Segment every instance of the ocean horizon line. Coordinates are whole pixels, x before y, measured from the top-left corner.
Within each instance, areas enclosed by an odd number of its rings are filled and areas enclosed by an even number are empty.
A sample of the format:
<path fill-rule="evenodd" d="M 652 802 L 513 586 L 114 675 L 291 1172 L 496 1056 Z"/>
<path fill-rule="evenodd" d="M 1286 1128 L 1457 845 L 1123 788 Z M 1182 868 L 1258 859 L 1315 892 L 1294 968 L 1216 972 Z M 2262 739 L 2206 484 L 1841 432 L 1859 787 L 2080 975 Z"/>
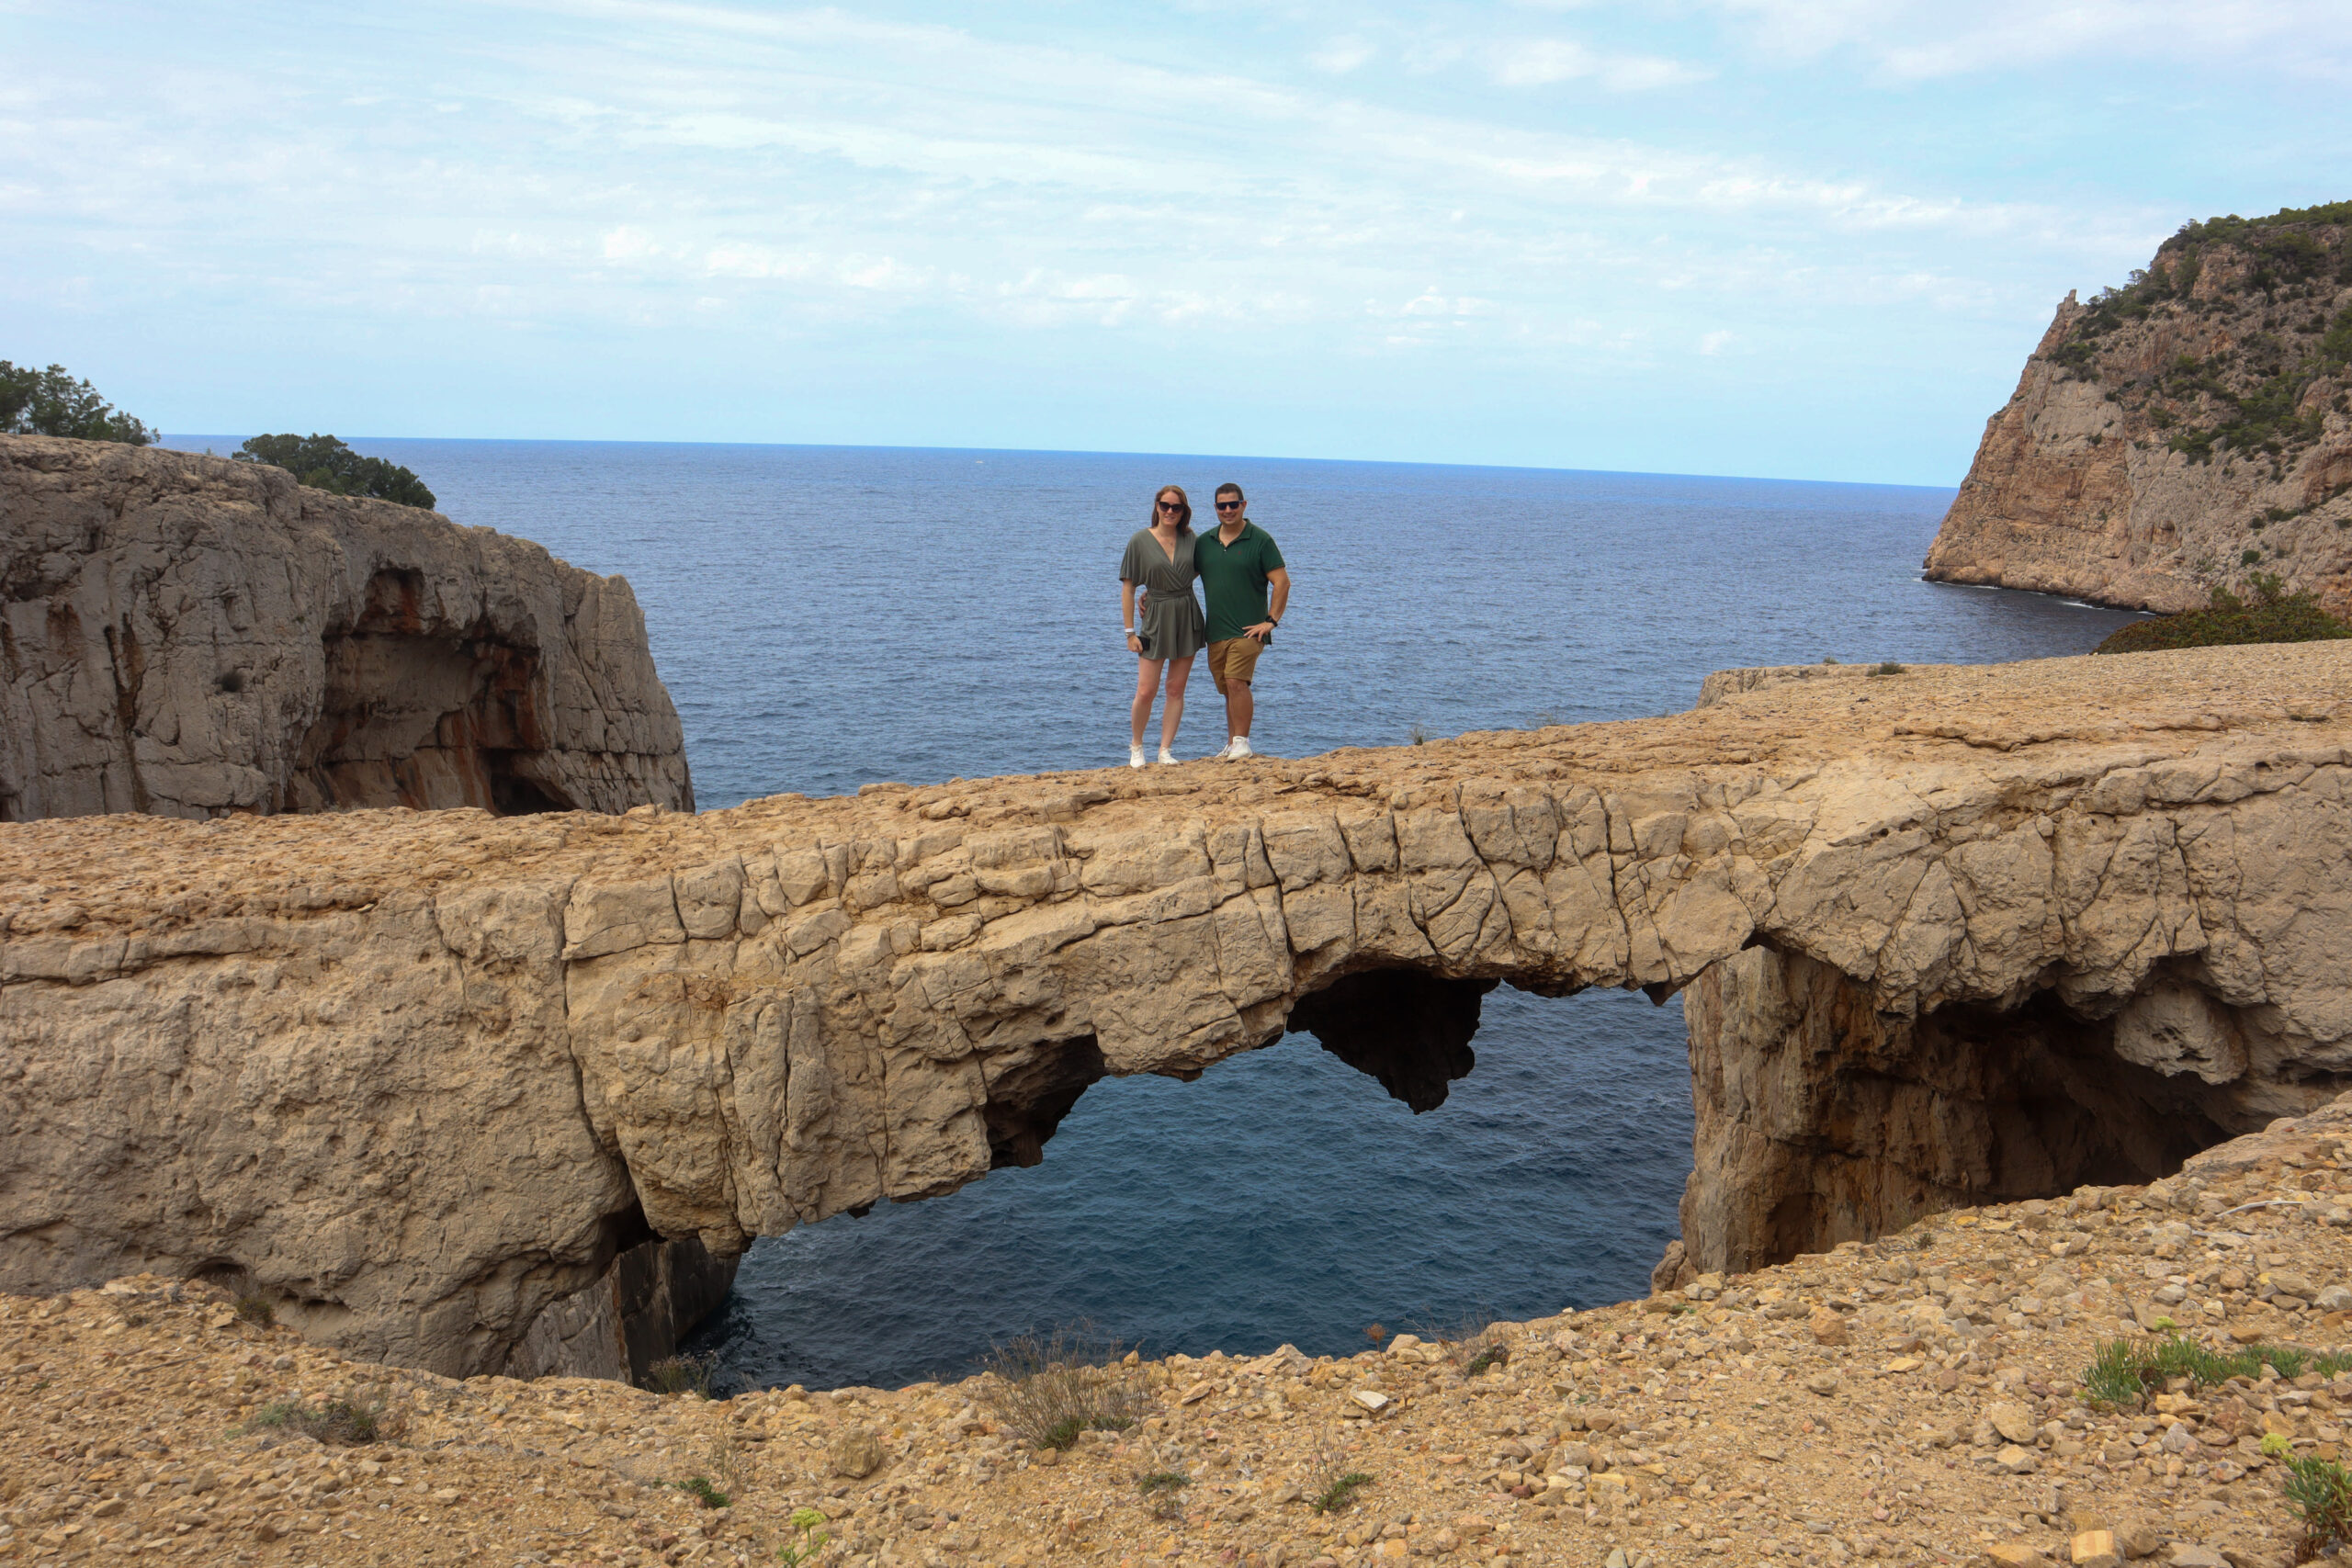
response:
<path fill-rule="evenodd" d="M 378 435 L 340 436 L 348 443 L 398 443 L 409 445 L 676 448 L 886 453 L 993 457 L 1311 465 L 1409 469 L 1453 469 L 1480 473 L 1574 475 L 1601 478 L 1811 485 L 1862 491 L 1921 491 L 1957 495 L 1958 484 L 1944 485 L 1761 475 L 1691 473 L 1659 470 L 1267 455 L 914 445 L 907 444 L 659 440 L 634 438 Z M 166 450 L 191 450 L 180 442 L 243 443 L 252 433 L 163 432 L 155 444 Z"/>

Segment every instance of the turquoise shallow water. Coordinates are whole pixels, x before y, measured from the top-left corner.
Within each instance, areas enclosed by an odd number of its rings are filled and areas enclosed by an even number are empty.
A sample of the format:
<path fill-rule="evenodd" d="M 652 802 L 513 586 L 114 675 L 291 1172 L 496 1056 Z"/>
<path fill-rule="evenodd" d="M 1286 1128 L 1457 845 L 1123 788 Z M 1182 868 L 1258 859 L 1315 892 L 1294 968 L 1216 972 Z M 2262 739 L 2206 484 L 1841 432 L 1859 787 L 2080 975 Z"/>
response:
<path fill-rule="evenodd" d="M 1982 661 L 2081 652 L 2131 615 L 2021 594 L 1923 584 L 1917 573 L 1950 491 L 1661 476 L 1214 457 L 765 446 L 354 440 L 356 447 L 415 468 L 453 518 L 535 538 L 578 565 L 629 577 L 684 726 L 699 802 L 707 809 L 763 795 L 1123 762 L 1133 663 L 1118 641 L 1116 559 L 1159 482 L 1185 484 L 1199 507 L 1219 481 L 1239 481 L 1290 559 L 1298 592 L 1259 680 L 1261 750 L 1289 755 L 1486 728 L 1642 716 L 1687 706 L 1712 669 L 1837 659 Z M 1419 1117 L 1303 1036 L 1225 1063 L 1194 1082 L 1110 1080 L 1087 1092 L 1034 1169 L 1001 1171 L 951 1197 L 830 1221 L 754 1247 L 729 1306 L 700 1337 L 740 1382 L 892 1382 L 965 1370 L 994 1337 L 1076 1320 L 1156 1351 L 1360 1348 L 1364 1330 L 1534 1314 L 1636 1293 L 1668 1238 L 1690 1156 L 1690 1112 L 1680 1008 L 1619 992 L 1548 1000 L 1502 989 L 1487 998 L 1475 1070 L 1438 1110 Z M 1199 757 L 1223 739 L 1204 670 L 1179 753 Z M 232 451 L 237 436 L 172 439 Z"/>

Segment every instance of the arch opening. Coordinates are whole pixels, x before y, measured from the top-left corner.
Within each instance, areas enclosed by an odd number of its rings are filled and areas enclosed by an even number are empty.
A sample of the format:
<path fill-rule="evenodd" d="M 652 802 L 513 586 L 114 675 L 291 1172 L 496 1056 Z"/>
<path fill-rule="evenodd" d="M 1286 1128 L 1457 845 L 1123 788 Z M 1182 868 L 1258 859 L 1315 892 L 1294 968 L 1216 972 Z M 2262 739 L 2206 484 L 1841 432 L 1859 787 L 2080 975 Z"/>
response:
<path fill-rule="evenodd" d="M 2288 1072 L 2281 1064 L 2311 1056 L 2268 1032 L 2262 1011 L 2221 1001 L 2191 964 L 2163 969 L 2123 1002 L 2070 1001 L 2055 985 L 2008 1009 L 1958 1004 L 1912 1019 L 1876 1013 L 1870 992 L 1824 963 L 1758 946 L 1707 968 L 1686 991 L 1695 1117 L 1695 1163 L 1680 1208 L 1683 1244 L 1660 1265 L 1661 1287 L 1712 1271 L 1742 1271 L 1885 1234 L 1945 1209 L 2060 1197 L 2086 1186 L 2140 1185 L 2175 1174 L 2195 1154 L 2285 1116 L 2304 1114 L 2352 1086 L 2352 1072 Z"/>

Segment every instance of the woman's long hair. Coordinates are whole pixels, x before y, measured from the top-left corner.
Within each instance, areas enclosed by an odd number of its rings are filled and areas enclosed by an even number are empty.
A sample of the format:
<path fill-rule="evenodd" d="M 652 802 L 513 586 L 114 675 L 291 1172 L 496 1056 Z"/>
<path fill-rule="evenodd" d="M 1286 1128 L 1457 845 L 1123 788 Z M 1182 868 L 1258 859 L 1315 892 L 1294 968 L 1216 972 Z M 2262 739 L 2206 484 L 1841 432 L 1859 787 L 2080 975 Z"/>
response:
<path fill-rule="evenodd" d="M 1178 500 L 1180 511 L 1178 514 L 1177 532 L 1180 536 L 1192 532 L 1192 510 L 1186 493 L 1181 486 L 1171 484 L 1163 486 L 1155 491 L 1152 511 L 1147 525 L 1156 525 L 1158 515 L 1158 502 L 1171 492 Z"/>

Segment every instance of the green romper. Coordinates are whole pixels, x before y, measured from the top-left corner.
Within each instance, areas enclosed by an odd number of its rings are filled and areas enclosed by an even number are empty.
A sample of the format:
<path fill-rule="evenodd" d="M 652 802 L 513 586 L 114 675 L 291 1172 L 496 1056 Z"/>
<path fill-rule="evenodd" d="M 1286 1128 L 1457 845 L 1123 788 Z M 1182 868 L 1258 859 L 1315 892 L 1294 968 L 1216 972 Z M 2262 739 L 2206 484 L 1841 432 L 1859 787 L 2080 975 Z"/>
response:
<path fill-rule="evenodd" d="M 1155 660 L 1189 660 L 1206 643 L 1206 622 L 1192 586 L 1197 576 L 1194 557 L 1195 536 L 1190 532 L 1179 535 L 1172 562 L 1149 529 L 1138 530 L 1129 540 L 1118 571 L 1121 581 L 1137 584 L 1148 597 L 1138 612 L 1136 627 L 1144 644 L 1141 657 Z"/>

